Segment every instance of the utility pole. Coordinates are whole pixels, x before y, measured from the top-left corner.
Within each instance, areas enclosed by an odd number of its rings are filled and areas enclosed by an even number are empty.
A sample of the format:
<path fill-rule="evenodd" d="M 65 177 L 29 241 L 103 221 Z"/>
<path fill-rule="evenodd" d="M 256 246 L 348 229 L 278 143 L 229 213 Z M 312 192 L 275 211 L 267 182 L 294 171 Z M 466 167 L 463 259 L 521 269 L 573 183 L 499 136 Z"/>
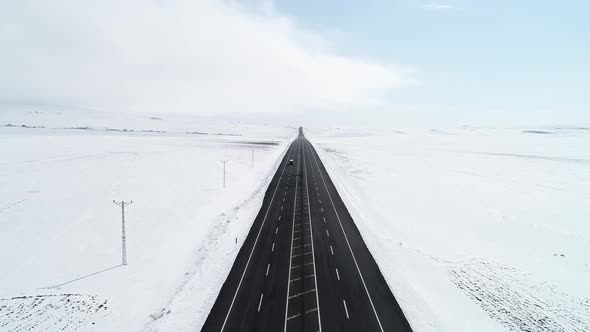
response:
<path fill-rule="evenodd" d="M 227 160 L 222 160 L 223 164 L 223 188 L 227 187 L 226 186 L 226 164 Z"/>
<path fill-rule="evenodd" d="M 122 265 L 127 265 L 126 248 L 126 242 L 125 223 L 125 206 L 127 206 L 133 203 L 133 201 L 127 202 L 123 201 L 119 202 L 114 201 L 113 199 L 113 203 L 121 207 L 122 211 Z"/>

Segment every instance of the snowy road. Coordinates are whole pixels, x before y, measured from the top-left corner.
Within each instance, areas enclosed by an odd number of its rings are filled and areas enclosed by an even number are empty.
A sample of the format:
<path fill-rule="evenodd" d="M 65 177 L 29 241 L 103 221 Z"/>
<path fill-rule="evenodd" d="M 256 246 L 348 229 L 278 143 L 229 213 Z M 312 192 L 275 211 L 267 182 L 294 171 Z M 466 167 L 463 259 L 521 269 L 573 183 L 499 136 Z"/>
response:
<path fill-rule="evenodd" d="M 409 324 L 366 246 L 359 232 L 312 145 L 302 135 L 293 142 L 272 181 L 265 196 L 262 207 L 203 327 L 204 331 L 411 331 Z M 289 165 L 288 159 L 294 159 L 293 165 Z"/>

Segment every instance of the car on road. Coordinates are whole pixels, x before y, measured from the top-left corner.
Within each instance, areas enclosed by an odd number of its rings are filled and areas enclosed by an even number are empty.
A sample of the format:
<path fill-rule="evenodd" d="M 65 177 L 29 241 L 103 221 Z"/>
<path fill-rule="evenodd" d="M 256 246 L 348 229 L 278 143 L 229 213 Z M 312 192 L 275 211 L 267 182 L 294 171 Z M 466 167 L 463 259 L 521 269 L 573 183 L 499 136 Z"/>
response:
<path fill-rule="evenodd" d="M 294 160 L 292 159 L 291 158 L 288 162 L 288 165 L 293 165 L 294 164 Z"/>

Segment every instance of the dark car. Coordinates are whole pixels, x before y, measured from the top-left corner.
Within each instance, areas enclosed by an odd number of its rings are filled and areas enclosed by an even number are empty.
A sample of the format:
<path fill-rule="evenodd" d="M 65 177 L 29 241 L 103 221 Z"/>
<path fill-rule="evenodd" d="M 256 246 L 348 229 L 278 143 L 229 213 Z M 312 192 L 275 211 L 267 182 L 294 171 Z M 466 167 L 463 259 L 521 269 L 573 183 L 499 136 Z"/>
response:
<path fill-rule="evenodd" d="M 288 162 L 288 165 L 293 165 L 294 164 L 294 160 L 292 159 L 291 158 Z"/>

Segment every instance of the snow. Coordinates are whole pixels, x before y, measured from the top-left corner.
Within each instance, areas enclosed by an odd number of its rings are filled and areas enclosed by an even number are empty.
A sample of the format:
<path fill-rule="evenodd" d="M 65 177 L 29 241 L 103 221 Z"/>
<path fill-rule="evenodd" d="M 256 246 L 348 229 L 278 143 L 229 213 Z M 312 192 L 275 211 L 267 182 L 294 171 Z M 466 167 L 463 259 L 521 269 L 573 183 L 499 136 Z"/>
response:
<path fill-rule="evenodd" d="M 590 227 L 590 128 L 551 128 L 493 129 L 464 127 L 450 130 L 434 129 L 380 130 L 358 129 L 307 129 L 306 133 L 318 151 L 364 238 L 415 331 L 586 331 L 590 330 Z"/>
<path fill-rule="evenodd" d="M 261 204 L 265 189 L 289 143 L 296 136 L 296 129 L 170 114 L 161 115 L 128 113 L 110 113 L 42 108 L 31 110 L 0 109 L 0 260 L 3 269 L 0 275 L 0 330 L 56 330 L 139 331 L 151 326 L 154 320 L 166 320 L 166 316 L 183 314 L 181 308 L 172 307 L 187 286 L 198 284 L 197 296 L 185 304 L 192 312 L 184 326 L 201 326 L 235 258 L 235 238 L 240 246 Z M 126 209 L 126 222 L 128 266 L 121 266 L 121 210 L 112 200 L 134 200 Z M 222 160 L 227 160 L 227 188 L 222 188 Z"/>
<path fill-rule="evenodd" d="M 36 107 L 15 110 L 0 106 L 0 286 L 0 330 L 165 331 L 188 331 L 200 329 L 262 202 L 262 198 L 281 157 L 296 134 L 296 128 L 173 114 L 108 113 L 102 111 Z M 415 331 L 554 331 L 573 332 L 590 330 L 590 223 L 590 128 L 537 128 L 497 129 L 464 127 L 459 129 L 389 130 L 306 128 L 306 134 L 317 149 L 364 238 Z M 111 200 L 134 200 L 126 210 L 129 266 L 121 266 L 120 210 Z M 222 160 L 227 160 L 227 188 L 222 188 Z"/>

